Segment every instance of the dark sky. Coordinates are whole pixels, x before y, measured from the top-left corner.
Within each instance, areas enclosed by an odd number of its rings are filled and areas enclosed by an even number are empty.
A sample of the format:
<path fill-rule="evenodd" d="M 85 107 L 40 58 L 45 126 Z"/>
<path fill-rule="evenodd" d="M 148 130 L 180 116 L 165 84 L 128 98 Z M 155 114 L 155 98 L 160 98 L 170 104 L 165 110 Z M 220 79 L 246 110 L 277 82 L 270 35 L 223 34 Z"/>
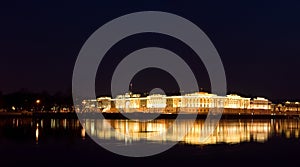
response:
<path fill-rule="evenodd" d="M 122 15 L 138 11 L 155 10 L 169 12 L 179 15 L 193 22 L 205 32 L 217 48 L 223 62 L 227 78 L 228 91 L 249 96 L 264 96 L 272 100 L 281 99 L 300 99 L 300 77 L 299 73 L 300 61 L 300 2 L 296 0 L 292 1 L 281 1 L 277 0 L 263 1 L 259 0 L 245 1 L 209 1 L 203 2 L 197 1 L 189 2 L 176 0 L 130 1 L 114 1 L 110 0 L 81 3 L 71 1 L 67 2 L 27 1 L 12 2 L 0 5 L 0 72 L 0 92 L 9 93 L 25 88 L 32 91 L 45 91 L 53 92 L 70 90 L 74 64 L 81 47 L 90 35 L 103 24 Z M 134 50 L 149 46 L 160 46 L 172 50 L 186 60 L 196 74 L 200 86 L 206 90 L 210 89 L 207 74 L 200 61 L 189 57 L 194 54 L 190 49 L 174 39 L 165 36 L 154 34 L 145 34 L 130 37 L 119 42 L 107 53 L 105 62 L 100 68 L 105 68 L 106 72 L 112 72 L 115 65 L 127 54 Z M 168 74 L 155 69 L 138 73 L 134 80 L 136 91 L 146 91 L 151 87 L 171 85 L 172 89 L 176 89 L 176 85 Z M 102 75 L 99 71 L 96 84 L 98 94 L 105 94 L 109 88 L 109 74 Z M 142 78 L 148 75 L 154 76 L 157 72 L 161 74 L 160 82 L 154 82 L 150 79 L 146 80 Z"/>

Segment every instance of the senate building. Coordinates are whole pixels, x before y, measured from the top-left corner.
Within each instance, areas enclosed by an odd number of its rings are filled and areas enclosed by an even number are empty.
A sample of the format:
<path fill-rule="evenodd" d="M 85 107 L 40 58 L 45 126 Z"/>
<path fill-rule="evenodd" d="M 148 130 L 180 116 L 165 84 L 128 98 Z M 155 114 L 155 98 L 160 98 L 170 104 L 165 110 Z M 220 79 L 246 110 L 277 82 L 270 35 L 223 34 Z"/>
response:
<path fill-rule="evenodd" d="M 236 94 L 231 94 L 224 96 L 218 96 L 218 95 L 205 92 L 195 92 L 187 94 L 174 96 L 167 96 L 163 94 L 154 94 L 144 97 L 139 94 L 126 93 L 121 95 L 116 96 L 116 98 L 106 97 L 100 97 L 94 100 L 83 100 L 83 108 L 85 109 L 97 111 L 102 112 L 124 112 L 128 113 L 132 112 L 155 113 L 176 113 L 180 112 L 185 113 L 207 113 L 210 109 L 221 108 L 225 109 L 225 112 L 239 112 L 253 110 L 257 111 L 260 110 L 271 110 L 271 102 L 267 99 L 262 97 L 252 98 L 242 97 Z"/>

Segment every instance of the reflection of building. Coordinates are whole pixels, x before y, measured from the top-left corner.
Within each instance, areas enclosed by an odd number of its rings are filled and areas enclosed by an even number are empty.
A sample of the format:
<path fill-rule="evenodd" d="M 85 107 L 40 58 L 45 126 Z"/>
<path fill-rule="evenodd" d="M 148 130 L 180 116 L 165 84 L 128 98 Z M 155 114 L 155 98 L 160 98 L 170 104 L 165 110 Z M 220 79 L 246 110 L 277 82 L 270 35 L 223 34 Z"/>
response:
<path fill-rule="evenodd" d="M 175 124 L 174 120 L 162 120 L 164 119 L 146 122 L 115 120 L 110 120 L 94 119 L 96 120 L 86 119 L 84 126 L 85 130 L 91 135 L 100 139 L 114 139 L 120 141 L 139 141 L 144 140 L 157 142 L 174 141 L 178 141 L 178 136 L 181 136 L 183 131 L 188 133 L 182 138 L 182 142 L 192 144 L 206 144 L 229 143 L 237 143 L 254 141 L 261 142 L 267 141 L 271 134 L 285 135 L 287 139 L 291 137 L 300 138 L 300 130 L 299 128 L 300 124 L 299 120 L 292 119 L 288 120 L 274 120 L 262 119 L 264 120 L 255 119 L 250 121 L 230 120 L 222 120 L 216 125 L 205 125 L 205 120 L 200 119 L 195 121 L 191 120 L 178 120 Z M 203 131 L 209 129 L 213 129 L 213 131 L 205 141 L 200 140 L 203 134 L 204 135 Z M 193 127 L 187 131 L 186 128 L 193 122 Z M 172 130 L 167 130 L 172 126 Z"/>
<path fill-rule="evenodd" d="M 127 93 L 123 95 L 119 95 L 114 99 L 107 97 L 103 97 L 97 98 L 97 103 L 95 107 L 94 102 L 96 101 L 83 101 L 86 103 L 85 108 L 99 108 L 102 112 L 106 112 L 113 109 L 117 110 L 120 112 L 156 112 L 177 113 L 178 111 L 192 113 L 207 112 L 211 109 L 217 108 L 221 108 L 228 109 L 228 112 L 233 112 L 239 110 L 249 109 L 262 110 L 271 110 L 271 102 L 267 99 L 260 97 L 250 100 L 250 98 L 246 98 L 235 94 L 231 94 L 226 96 L 220 96 L 212 94 L 205 92 L 196 92 L 192 93 L 178 96 L 168 96 L 160 94 L 156 94 L 150 95 L 146 97 L 142 97 L 138 94 Z"/>

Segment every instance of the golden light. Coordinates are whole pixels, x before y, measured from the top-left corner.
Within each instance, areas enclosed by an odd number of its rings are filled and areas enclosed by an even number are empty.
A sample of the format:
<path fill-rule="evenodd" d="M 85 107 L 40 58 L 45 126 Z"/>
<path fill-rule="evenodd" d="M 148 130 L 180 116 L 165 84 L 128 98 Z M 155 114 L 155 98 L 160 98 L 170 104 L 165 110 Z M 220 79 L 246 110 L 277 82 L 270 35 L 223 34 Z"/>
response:
<path fill-rule="evenodd" d="M 36 139 L 36 143 L 38 144 L 39 136 L 39 124 L 37 124 L 36 129 L 35 135 Z"/>
<path fill-rule="evenodd" d="M 85 129 L 83 127 L 81 130 L 81 136 L 84 140 L 85 136 Z"/>
<path fill-rule="evenodd" d="M 41 102 L 38 98 L 38 100 L 36 100 L 36 103 L 39 104 Z"/>

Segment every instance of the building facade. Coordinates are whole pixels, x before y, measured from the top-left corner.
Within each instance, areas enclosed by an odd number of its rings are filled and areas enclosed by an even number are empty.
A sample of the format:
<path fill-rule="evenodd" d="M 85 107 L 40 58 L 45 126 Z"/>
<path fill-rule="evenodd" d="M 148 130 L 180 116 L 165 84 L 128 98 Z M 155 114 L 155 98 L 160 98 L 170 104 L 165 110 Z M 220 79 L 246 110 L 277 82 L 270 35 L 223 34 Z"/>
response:
<path fill-rule="evenodd" d="M 250 109 L 259 110 L 270 110 L 271 108 L 271 103 L 268 99 L 261 97 L 256 97 L 258 98 L 253 98 L 255 99 L 251 100 L 250 105 Z"/>
<path fill-rule="evenodd" d="M 97 98 L 97 108 L 104 112 L 110 110 L 115 109 L 121 112 L 150 112 L 173 113 L 183 112 L 186 113 L 196 113 L 207 112 L 211 109 L 216 108 L 230 109 L 228 111 L 230 112 L 236 109 L 241 110 L 249 109 L 262 110 L 271 110 L 271 102 L 267 99 L 259 97 L 253 99 L 242 97 L 236 94 L 232 94 L 225 96 L 220 96 L 213 94 L 205 92 L 196 92 L 192 93 L 178 96 L 168 96 L 160 94 L 156 94 L 150 95 L 146 97 L 142 97 L 138 94 L 127 93 L 123 95 L 119 95 L 114 99 L 107 97 L 103 97 Z"/>
<path fill-rule="evenodd" d="M 224 108 L 231 109 L 248 109 L 250 106 L 250 98 L 241 97 L 241 96 L 234 94 L 229 94 L 231 95 L 227 95 L 224 102 Z"/>
<path fill-rule="evenodd" d="M 298 102 L 294 102 L 286 101 L 284 104 L 284 111 L 287 112 L 299 112 L 300 110 L 300 103 Z"/>

